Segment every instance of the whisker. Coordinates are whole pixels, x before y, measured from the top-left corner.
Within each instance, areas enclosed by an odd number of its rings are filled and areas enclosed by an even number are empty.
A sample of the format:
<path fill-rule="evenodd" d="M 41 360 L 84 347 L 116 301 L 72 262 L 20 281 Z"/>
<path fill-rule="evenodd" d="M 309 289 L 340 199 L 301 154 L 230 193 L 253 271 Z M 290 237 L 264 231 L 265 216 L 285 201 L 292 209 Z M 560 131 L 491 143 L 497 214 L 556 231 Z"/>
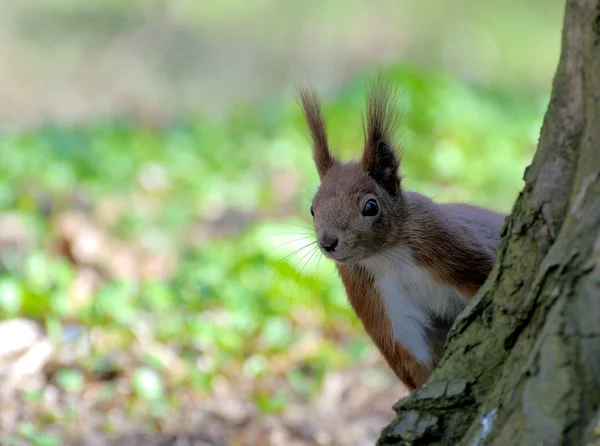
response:
<path fill-rule="evenodd" d="M 316 300 L 321 303 L 322 305 L 322 300 L 318 299 L 318 294 L 316 299 L 313 297 L 313 293 L 314 289 L 313 290 L 312 285 L 315 285 L 316 291 L 317 289 L 316 295 L 319 289 L 318 284 L 318 267 L 319 269 L 321 259 L 325 256 L 323 256 L 319 249 L 319 255 L 317 259 L 315 268 L 313 272 L 313 281 L 311 287 L 311 301 L 314 309 L 315 301 Z"/>
<path fill-rule="evenodd" d="M 310 237 L 314 236 L 314 234 L 302 233 L 274 233 L 273 235 L 279 236 L 290 235 L 306 236 L 310 236 Z"/>
<path fill-rule="evenodd" d="M 303 214 L 305 213 L 299 214 L 297 213 L 293 215 L 302 222 L 304 223 L 314 230 L 314 222 L 312 216 L 307 219 L 307 215 Z"/>
<path fill-rule="evenodd" d="M 296 266 L 296 267 L 309 255 L 310 255 L 302 267 L 296 278 L 289 301 L 289 305 L 288 312 L 291 313 L 291 300 L 293 297 L 296 287 L 301 276 L 306 266 L 310 261 L 310 260 L 314 255 L 314 253 L 318 251 L 318 247 L 316 247 L 311 249 L 308 254 L 305 254 L 300 260 Z"/>
<path fill-rule="evenodd" d="M 317 243 L 316 240 L 303 246 L 295 250 L 289 254 L 285 256 L 280 260 L 273 265 L 273 268 L 282 262 L 284 262 L 297 253 L 306 248 Z"/>
<path fill-rule="evenodd" d="M 307 244 L 295 250 L 278 261 L 265 272 L 265 275 L 269 273 L 273 269 L 273 275 L 271 278 L 267 291 L 270 291 L 275 277 L 279 271 L 283 266 L 287 260 L 301 251 L 317 243 L 318 242 L 314 241 Z"/>
<path fill-rule="evenodd" d="M 317 258 L 316 262 L 315 263 L 315 267 L 313 268 L 311 285 L 310 290 L 310 297 L 312 301 L 313 299 L 313 294 L 315 291 L 315 284 L 317 277 L 316 275 L 319 263 L 322 256 L 322 253 L 318 253 L 320 254 Z"/>
<path fill-rule="evenodd" d="M 291 225 L 297 227 L 313 232 L 315 232 L 314 226 L 310 226 L 312 225 L 310 224 L 302 219 L 305 223 L 307 223 L 307 226 L 301 225 L 296 223 L 288 222 L 281 222 L 279 223 Z"/>
<path fill-rule="evenodd" d="M 287 244 L 296 242 L 308 239 L 309 238 L 313 238 L 313 236 L 312 235 L 308 235 L 306 236 L 297 238 L 293 240 L 289 240 L 285 242 L 283 242 L 273 247 L 273 249 L 276 249 Z"/>

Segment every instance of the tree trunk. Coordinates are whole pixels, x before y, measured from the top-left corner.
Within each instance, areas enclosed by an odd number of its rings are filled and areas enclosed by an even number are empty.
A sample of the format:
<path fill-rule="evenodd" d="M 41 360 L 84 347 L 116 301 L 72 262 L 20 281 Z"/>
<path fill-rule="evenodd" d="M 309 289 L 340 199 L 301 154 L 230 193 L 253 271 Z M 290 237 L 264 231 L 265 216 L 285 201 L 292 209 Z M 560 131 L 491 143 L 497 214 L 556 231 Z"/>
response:
<path fill-rule="evenodd" d="M 397 419 L 382 432 L 378 445 L 430 444 L 467 445 L 563 445 L 600 444 L 600 41 L 600 0 L 567 0 L 560 61 L 554 81 L 552 95 L 533 162 L 525 172 L 525 185 L 504 228 L 496 264 L 486 283 L 454 325 L 441 363 L 425 386 L 396 405 Z"/>

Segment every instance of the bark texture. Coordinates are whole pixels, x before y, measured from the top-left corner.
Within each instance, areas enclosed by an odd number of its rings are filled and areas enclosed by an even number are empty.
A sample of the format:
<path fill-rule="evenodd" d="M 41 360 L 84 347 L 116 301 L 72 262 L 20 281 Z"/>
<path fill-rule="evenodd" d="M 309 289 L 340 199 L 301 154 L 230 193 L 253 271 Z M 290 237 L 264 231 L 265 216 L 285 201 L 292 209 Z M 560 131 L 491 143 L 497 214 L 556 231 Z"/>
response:
<path fill-rule="evenodd" d="M 525 173 L 525 185 L 504 227 L 497 262 L 486 283 L 454 325 L 450 333 L 445 356 L 425 386 L 396 405 L 397 419 L 382 432 L 378 445 L 432 444 L 457 445 L 565 445 L 600 444 L 600 4 L 600 0 L 566 0 L 561 56 L 536 153 Z"/>

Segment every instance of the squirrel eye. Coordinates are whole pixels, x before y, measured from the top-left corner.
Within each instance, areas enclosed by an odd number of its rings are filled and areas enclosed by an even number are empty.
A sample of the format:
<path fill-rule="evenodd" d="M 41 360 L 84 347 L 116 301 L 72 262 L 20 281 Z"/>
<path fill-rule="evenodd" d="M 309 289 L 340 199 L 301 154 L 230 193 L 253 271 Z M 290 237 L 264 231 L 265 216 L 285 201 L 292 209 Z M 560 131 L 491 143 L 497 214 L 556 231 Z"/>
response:
<path fill-rule="evenodd" d="M 314 212 L 312 204 L 310 207 L 310 212 L 313 217 L 314 217 Z"/>
<path fill-rule="evenodd" d="M 364 216 L 375 216 L 379 213 L 379 208 L 377 202 L 373 199 L 369 199 L 366 203 L 362 212 L 363 217 Z"/>

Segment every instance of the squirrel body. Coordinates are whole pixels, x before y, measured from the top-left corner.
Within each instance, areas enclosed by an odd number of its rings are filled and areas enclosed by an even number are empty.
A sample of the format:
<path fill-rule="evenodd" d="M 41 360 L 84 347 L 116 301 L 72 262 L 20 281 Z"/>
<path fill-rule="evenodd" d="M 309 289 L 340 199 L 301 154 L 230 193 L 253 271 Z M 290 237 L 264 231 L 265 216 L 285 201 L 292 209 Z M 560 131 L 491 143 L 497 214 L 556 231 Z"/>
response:
<path fill-rule="evenodd" d="M 505 215 L 467 204 L 438 204 L 418 193 L 405 191 L 401 188 L 400 159 L 393 137 L 398 115 L 394 114 L 392 90 L 386 83 L 378 81 L 370 89 L 367 104 L 367 120 L 364 151 L 361 161 L 343 163 L 332 157 L 329 150 L 324 122 L 316 92 L 301 89 L 300 97 L 313 142 L 313 158 L 322 181 L 311 206 L 318 243 L 323 254 L 334 261 L 345 288 L 348 299 L 367 332 L 395 374 L 411 390 L 423 385 L 442 356 L 447 334 L 457 316 L 485 281 L 494 263 Z"/>

